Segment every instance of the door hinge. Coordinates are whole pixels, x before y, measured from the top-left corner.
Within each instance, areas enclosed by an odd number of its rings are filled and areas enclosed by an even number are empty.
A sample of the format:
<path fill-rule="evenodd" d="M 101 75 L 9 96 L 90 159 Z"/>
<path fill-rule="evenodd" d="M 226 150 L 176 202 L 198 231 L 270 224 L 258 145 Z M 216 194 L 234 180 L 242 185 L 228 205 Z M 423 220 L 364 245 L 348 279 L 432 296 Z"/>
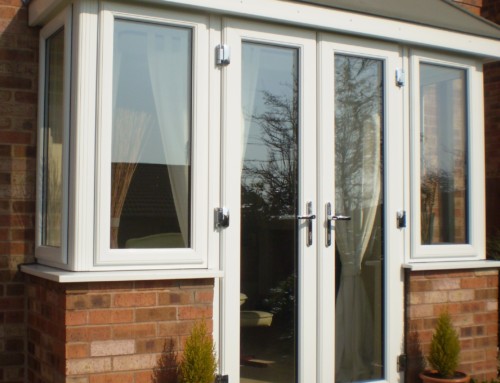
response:
<path fill-rule="evenodd" d="M 229 383 L 229 380 L 228 375 L 217 375 L 215 381 L 215 383 Z"/>
<path fill-rule="evenodd" d="M 397 229 L 406 228 L 406 211 L 402 210 L 401 210 L 397 212 Z"/>
<path fill-rule="evenodd" d="M 224 207 L 220 208 L 215 208 L 214 211 L 214 225 L 216 229 L 228 228 L 229 224 L 229 209 Z"/>
<path fill-rule="evenodd" d="M 397 368 L 398 372 L 403 372 L 406 370 L 407 362 L 407 356 L 406 354 L 402 354 L 398 356 L 397 361 Z"/>
<path fill-rule="evenodd" d="M 230 46 L 226 44 L 220 44 L 216 46 L 216 64 L 220 66 L 224 66 L 230 64 Z"/>
<path fill-rule="evenodd" d="M 396 84 L 398 87 L 402 87 L 405 86 L 405 73 L 403 69 L 399 68 L 397 70 L 396 68 L 395 76 Z"/>

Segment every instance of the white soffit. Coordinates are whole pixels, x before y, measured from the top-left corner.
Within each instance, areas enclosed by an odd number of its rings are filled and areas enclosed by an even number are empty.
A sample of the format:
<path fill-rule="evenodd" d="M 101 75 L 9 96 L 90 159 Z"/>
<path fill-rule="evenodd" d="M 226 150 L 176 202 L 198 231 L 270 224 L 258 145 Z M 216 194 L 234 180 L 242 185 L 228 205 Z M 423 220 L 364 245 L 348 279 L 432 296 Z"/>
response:
<path fill-rule="evenodd" d="M 298 2 L 314 4 L 350 11 L 373 15 L 398 20 L 474 35 L 496 39 L 500 39 L 500 26 L 467 11 L 455 3 L 451 0 L 295 0 Z"/>

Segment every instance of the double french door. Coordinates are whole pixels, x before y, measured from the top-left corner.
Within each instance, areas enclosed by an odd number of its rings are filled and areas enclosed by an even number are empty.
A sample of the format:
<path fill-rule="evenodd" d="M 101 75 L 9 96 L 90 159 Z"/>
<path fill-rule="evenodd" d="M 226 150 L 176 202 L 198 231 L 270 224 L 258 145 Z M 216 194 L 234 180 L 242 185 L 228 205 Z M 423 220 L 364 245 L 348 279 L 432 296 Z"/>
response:
<path fill-rule="evenodd" d="M 225 275 L 221 284 L 221 369 L 231 382 L 258 383 L 393 381 L 400 379 L 395 362 L 402 346 L 402 295 L 401 264 L 404 248 L 404 232 L 396 226 L 397 211 L 404 207 L 403 176 L 403 133 L 401 128 L 403 92 L 395 83 L 395 71 L 403 66 L 398 46 L 291 28 L 229 19 L 224 21 L 223 40 L 231 49 L 231 63 L 222 69 L 222 201 L 231 210 L 231 225 L 222 232 L 221 257 Z"/>

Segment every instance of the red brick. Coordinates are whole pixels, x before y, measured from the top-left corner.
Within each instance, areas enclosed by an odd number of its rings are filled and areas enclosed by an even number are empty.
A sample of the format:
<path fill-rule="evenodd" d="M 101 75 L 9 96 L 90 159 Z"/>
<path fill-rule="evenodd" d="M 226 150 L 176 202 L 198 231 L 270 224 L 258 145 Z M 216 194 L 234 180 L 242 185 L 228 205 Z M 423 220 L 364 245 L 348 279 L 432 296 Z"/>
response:
<path fill-rule="evenodd" d="M 156 304 L 156 300 L 157 298 L 156 293 L 118 293 L 114 295 L 113 305 L 116 307 L 145 307 L 152 306 Z"/>
<path fill-rule="evenodd" d="M 137 309 L 135 314 L 136 318 L 136 322 L 168 321 L 177 319 L 177 309 L 174 307 L 154 307 L 156 308 L 151 308 Z"/>
<path fill-rule="evenodd" d="M 87 343 L 67 343 L 66 346 L 65 354 L 67 359 L 84 358 L 86 358 L 90 356 L 89 349 L 89 344 Z"/>
<path fill-rule="evenodd" d="M 90 383 L 135 383 L 134 373 L 114 373 L 112 374 L 108 374 L 90 375 L 89 382 Z"/>
<path fill-rule="evenodd" d="M 134 311 L 129 309 L 124 310 L 120 309 L 121 310 L 97 310 L 89 311 L 89 324 L 106 324 L 125 323 L 132 322 L 134 317 Z"/>
<path fill-rule="evenodd" d="M 182 320 L 189 319 L 205 319 L 212 318 L 212 306 L 201 307 L 185 306 L 180 306 L 178 309 L 178 319 Z"/>
<path fill-rule="evenodd" d="M 142 324 L 136 324 L 116 325 L 112 326 L 112 339 L 138 339 L 148 337 L 152 337 L 156 336 L 156 325 L 149 323 Z"/>
<path fill-rule="evenodd" d="M 88 315 L 87 311 L 67 311 L 66 314 L 65 322 L 66 326 L 69 326 L 82 325 L 87 323 L 87 319 Z"/>
<path fill-rule="evenodd" d="M 152 376 L 152 372 L 150 371 L 139 371 L 141 372 L 137 372 L 134 374 L 135 378 L 135 383 L 152 383 L 153 381 Z"/>

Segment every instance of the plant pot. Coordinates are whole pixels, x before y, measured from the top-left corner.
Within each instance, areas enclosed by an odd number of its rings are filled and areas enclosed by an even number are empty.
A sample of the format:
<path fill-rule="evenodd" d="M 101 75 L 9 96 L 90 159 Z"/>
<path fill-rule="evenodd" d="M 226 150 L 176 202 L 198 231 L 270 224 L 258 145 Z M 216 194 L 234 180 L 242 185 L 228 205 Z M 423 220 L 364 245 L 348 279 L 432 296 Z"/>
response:
<path fill-rule="evenodd" d="M 455 376 L 448 378 L 441 377 L 437 372 L 433 371 L 425 371 L 419 374 L 419 376 L 423 383 L 469 383 L 471 379 L 470 375 L 466 373 L 459 371 L 455 372 Z"/>

